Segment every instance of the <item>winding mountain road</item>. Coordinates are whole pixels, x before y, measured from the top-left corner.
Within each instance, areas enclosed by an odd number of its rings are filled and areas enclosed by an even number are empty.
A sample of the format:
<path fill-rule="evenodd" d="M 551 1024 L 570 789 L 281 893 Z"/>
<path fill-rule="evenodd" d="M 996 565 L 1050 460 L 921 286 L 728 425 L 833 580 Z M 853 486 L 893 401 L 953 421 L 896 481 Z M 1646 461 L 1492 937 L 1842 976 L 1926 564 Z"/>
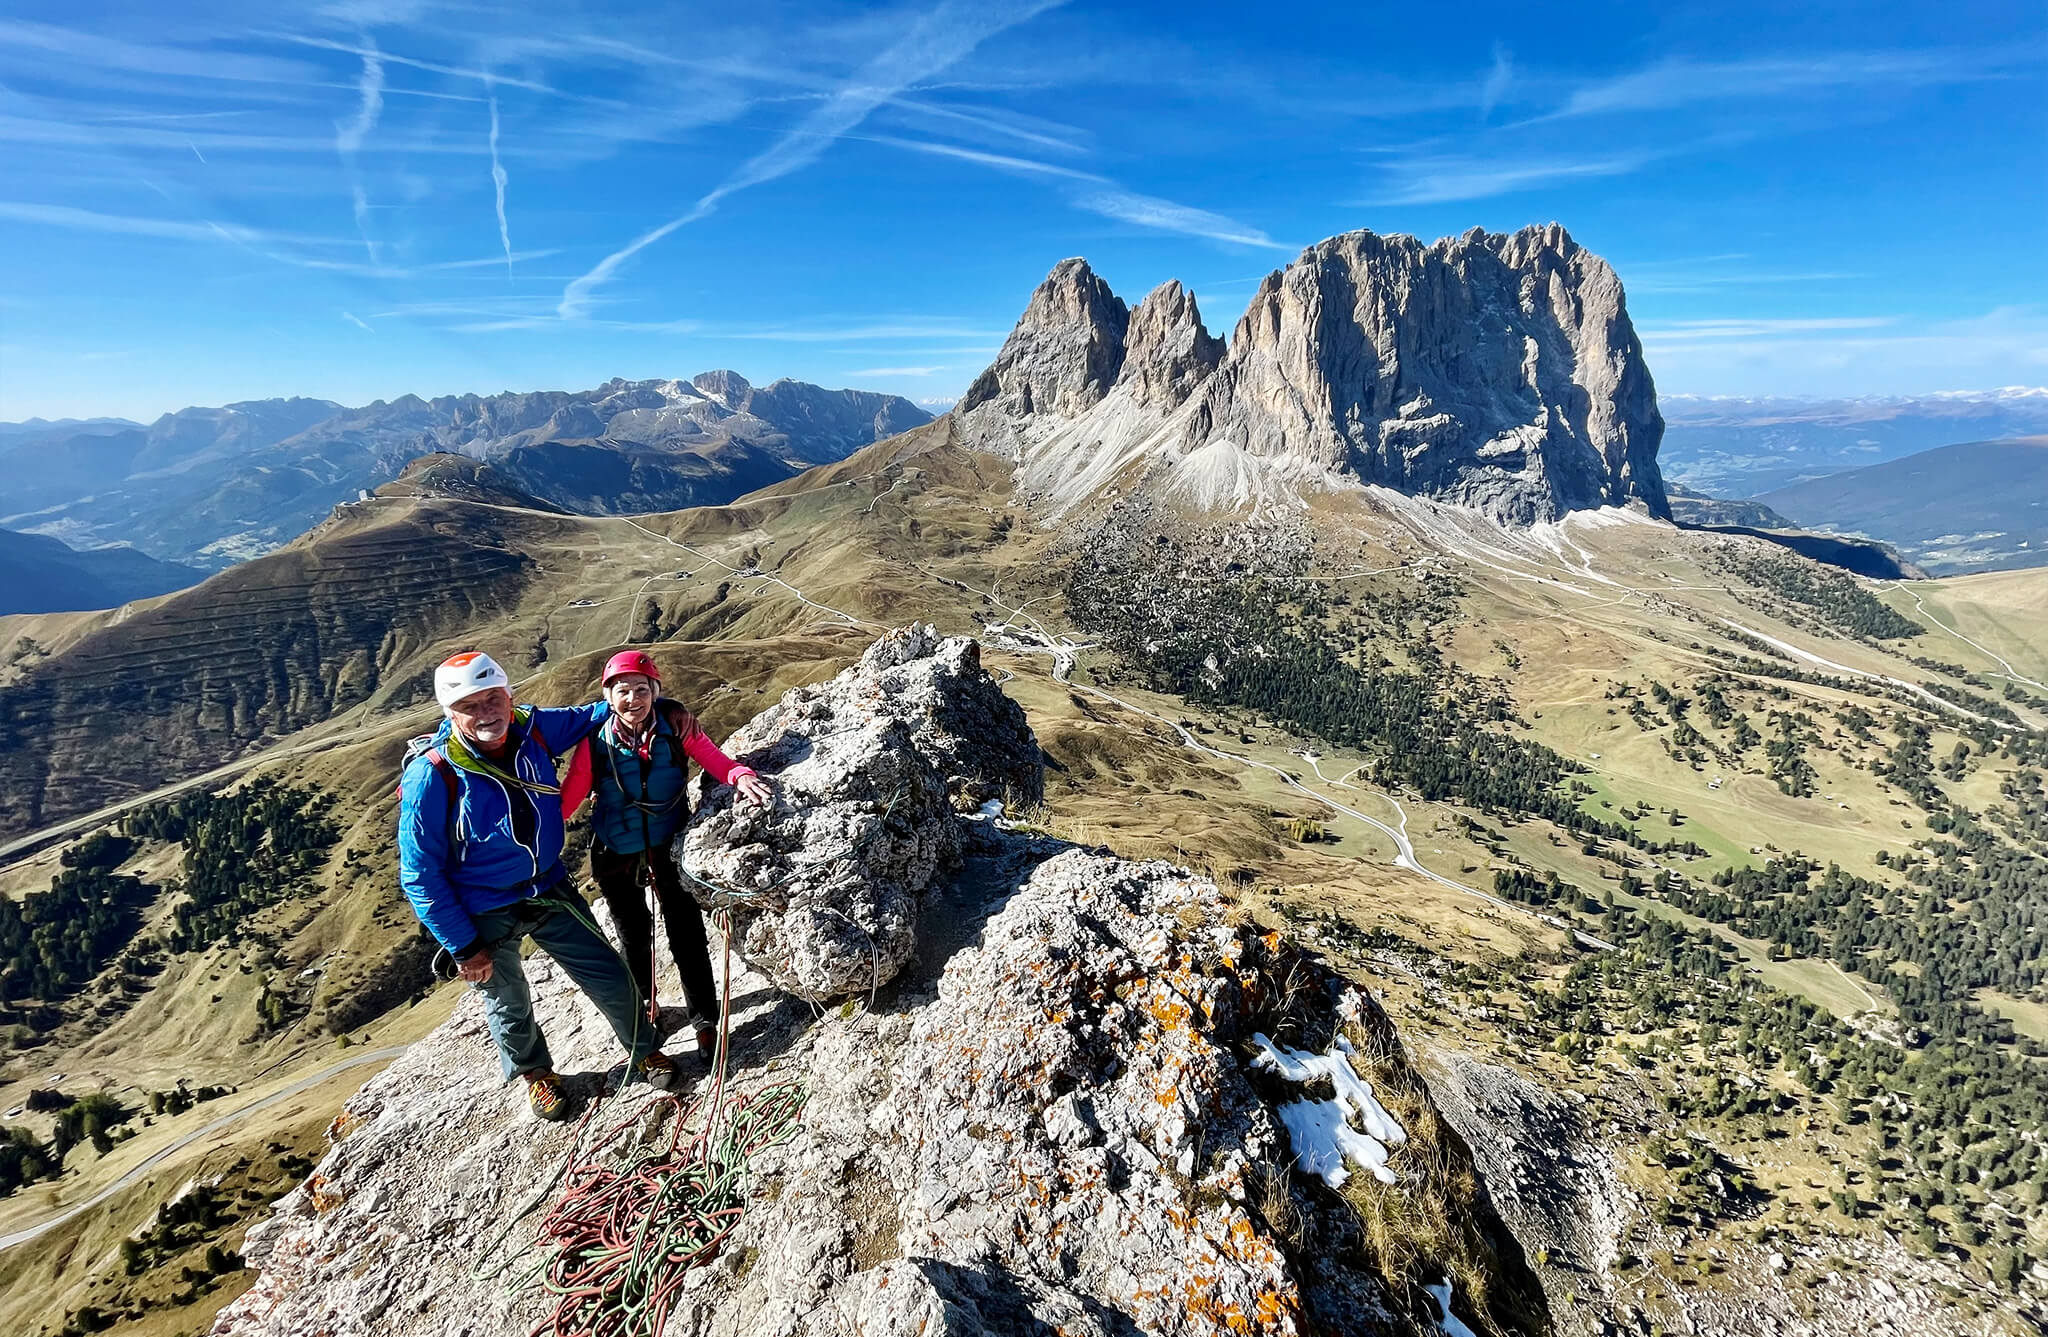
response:
<path fill-rule="evenodd" d="M 405 1052 L 406 1046 L 394 1046 L 357 1054 L 305 1076 L 282 1089 L 231 1112 L 223 1114 L 148 1156 L 92 1197 L 34 1225 L 0 1236 L 0 1251 L 26 1243 L 102 1203 L 147 1174 L 152 1169 L 185 1148 L 239 1122 L 255 1112 L 288 1099 L 322 1083 L 341 1072 L 367 1064 L 389 1062 Z"/>

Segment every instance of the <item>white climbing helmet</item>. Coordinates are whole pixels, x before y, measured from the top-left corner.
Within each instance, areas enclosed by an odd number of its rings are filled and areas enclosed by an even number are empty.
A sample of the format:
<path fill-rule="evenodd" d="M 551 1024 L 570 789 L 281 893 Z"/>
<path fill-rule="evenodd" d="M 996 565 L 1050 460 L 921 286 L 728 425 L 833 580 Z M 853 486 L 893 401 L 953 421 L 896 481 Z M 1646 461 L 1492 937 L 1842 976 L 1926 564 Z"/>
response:
<path fill-rule="evenodd" d="M 448 659 L 436 669 L 434 682 L 436 699 L 444 709 L 470 695 L 495 688 L 509 688 L 509 678 L 504 669 L 487 654 L 480 652 L 467 652 Z"/>

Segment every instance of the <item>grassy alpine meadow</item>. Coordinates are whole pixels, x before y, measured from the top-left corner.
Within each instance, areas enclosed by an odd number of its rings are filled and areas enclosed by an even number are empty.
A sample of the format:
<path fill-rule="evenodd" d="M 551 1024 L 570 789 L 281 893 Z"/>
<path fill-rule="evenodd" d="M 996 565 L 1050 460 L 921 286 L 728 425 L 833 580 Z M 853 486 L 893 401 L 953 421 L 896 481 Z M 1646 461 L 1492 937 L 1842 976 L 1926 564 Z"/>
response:
<path fill-rule="evenodd" d="M 606 653 L 644 644 L 714 736 L 727 735 L 786 690 L 837 673 L 887 627 L 918 619 L 985 640 L 984 663 L 1025 710 L 1048 760 L 1045 801 L 1008 817 L 1075 842 L 1193 866 L 1387 1000 L 1411 1048 L 1500 1066 L 1612 1112 L 1611 1146 L 1647 1207 L 1624 1231 L 1627 1283 L 1651 1313 L 1670 1290 L 1740 1292 L 1755 1281 L 1709 1251 L 1800 1239 L 1898 1240 L 1990 1311 L 2015 1265 L 2048 1248 L 2036 1195 L 2048 1169 L 2021 1147 L 1996 1174 L 1978 1164 L 1997 1136 L 1961 1144 L 1917 1130 L 1955 1126 L 1931 1093 L 1947 1075 L 2001 1091 L 2028 1068 L 2048 1003 L 1967 936 L 1978 905 L 2004 916 L 2038 900 L 2042 753 L 2028 701 L 2005 701 L 1988 652 L 2037 677 L 2027 611 L 2048 600 L 2048 571 L 1870 588 L 1744 575 L 1787 558 L 1659 525 L 1568 523 L 1543 542 L 1360 496 L 1322 497 L 1266 566 L 1213 562 L 1230 519 L 1148 515 L 1127 591 L 1104 601 L 1085 570 L 1108 517 L 1043 517 L 994 460 L 953 446 L 938 423 L 728 506 L 632 518 L 542 516 L 474 501 L 391 497 L 344 519 L 342 533 L 378 529 L 377 508 L 433 507 L 442 527 L 516 526 L 530 571 L 507 604 L 448 607 L 402 637 L 374 688 L 302 729 L 251 736 L 209 803 L 243 792 L 307 845 L 263 887 L 213 883 L 198 907 L 184 829 L 160 815 L 197 799 L 153 797 L 0 866 L 0 891 L 17 905 L 44 893 L 95 836 L 127 841 L 106 873 L 136 882 L 131 937 L 50 998 L 13 996 L 0 1109 L 41 1088 L 109 1095 L 132 1113 L 0 1202 L 0 1232 L 82 1200 L 191 1128 L 359 1052 L 405 1042 L 444 1015 L 460 992 L 425 980 L 416 927 L 395 886 L 392 785 L 403 740 L 434 722 L 412 666 L 476 645 L 511 664 L 524 700 L 587 700 Z M 125 1271 L 120 1249 L 183 1184 L 225 1172 L 239 1206 L 184 1226 L 176 1266 L 201 1271 L 317 1146 L 317 1129 L 370 1069 L 354 1069 L 191 1145 L 50 1237 L 65 1248 L 8 1251 L 8 1323 L 54 1331 L 89 1303 L 137 1333 L 189 1329 L 237 1287 L 231 1266 L 157 1296 Z M 1815 885 L 1832 868 L 1852 878 L 1878 932 L 1850 946 Z M 1879 639 L 1861 594 L 1925 627 L 1917 636 Z M 180 1082 L 234 1089 L 171 1114 L 148 1110 Z M 2043 1114 L 2019 1091 L 1999 1096 L 2007 1128 L 2040 1127 Z M 2008 867 L 2005 882 L 1939 882 L 1945 868 Z M 1927 969 L 1950 950 L 1984 959 L 1982 977 Z M 11 1123 L 47 1142 L 64 1112 L 50 1109 Z M 1932 624 L 1933 616 L 1991 649 L 1979 653 Z"/>

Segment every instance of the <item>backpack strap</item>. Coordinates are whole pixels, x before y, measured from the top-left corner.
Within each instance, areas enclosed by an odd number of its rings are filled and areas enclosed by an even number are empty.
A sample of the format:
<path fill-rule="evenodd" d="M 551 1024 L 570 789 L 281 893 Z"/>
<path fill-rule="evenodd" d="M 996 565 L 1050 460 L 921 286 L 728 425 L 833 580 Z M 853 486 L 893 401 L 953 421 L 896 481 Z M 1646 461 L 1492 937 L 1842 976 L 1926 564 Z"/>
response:
<path fill-rule="evenodd" d="M 416 759 L 425 758 L 441 779 L 446 797 L 446 816 L 449 856 L 445 867 L 450 871 L 461 862 L 461 833 L 458 819 L 459 809 L 460 782 L 454 765 L 433 743 L 434 735 L 421 735 L 409 740 L 401 770 Z M 402 777 L 397 793 L 402 794 Z"/>
<path fill-rule="evenodd" d="M 439 750 L 430 748 L 424 755 L 443 782 L 446 798 L 446 818 L 448 833 L 449 869 L 460 864 L 462 857 L 461 849 L 462 841 L 459 820 L 459 778 L 453 765 Z"/>

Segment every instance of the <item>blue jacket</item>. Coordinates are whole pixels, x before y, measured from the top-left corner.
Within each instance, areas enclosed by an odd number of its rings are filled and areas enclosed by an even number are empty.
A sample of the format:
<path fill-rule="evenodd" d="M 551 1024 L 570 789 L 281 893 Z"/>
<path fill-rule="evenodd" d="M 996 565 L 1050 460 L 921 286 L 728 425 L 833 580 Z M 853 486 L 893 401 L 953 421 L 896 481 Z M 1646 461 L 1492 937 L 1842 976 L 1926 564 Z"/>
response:
<path fill-rule="evenodd" d="M 452 727 L 445 719 L 434 737 L 434 748 L 450 765 L 459 787 L 452 831 L 445 780 L 426 755 L 417 756 L 404 770 L 400 787 L 398 842 L 401 886 L 420 920 L 440 943 L 459 959 L 482 945 L 473 916 L 512 904 L 561 881 L 564 822 L 558 794 L 527 789 L 494 777 L 451 742 Z M 575 746 L 610 715 L 609 705 L 602 701 L 571 708 L 521 708 L 524 717 L 512 725 L 517 747 L 504 771 L 552 791 L 557 786 L 555 759 Z"/>
<path fill-rule="evenodd" d="M 636 751 L 613 740 L 611 730 L 600 728 L 590 745 L 594 804 L 592 819 L 593 836 L 603 845 L 618 854 L 631 855 L 668 844 L 688 814 L 684 793 L 688 773 L 682 744 L 668 720 L 659 718 L 648 761 L 644 763 Z"/>

